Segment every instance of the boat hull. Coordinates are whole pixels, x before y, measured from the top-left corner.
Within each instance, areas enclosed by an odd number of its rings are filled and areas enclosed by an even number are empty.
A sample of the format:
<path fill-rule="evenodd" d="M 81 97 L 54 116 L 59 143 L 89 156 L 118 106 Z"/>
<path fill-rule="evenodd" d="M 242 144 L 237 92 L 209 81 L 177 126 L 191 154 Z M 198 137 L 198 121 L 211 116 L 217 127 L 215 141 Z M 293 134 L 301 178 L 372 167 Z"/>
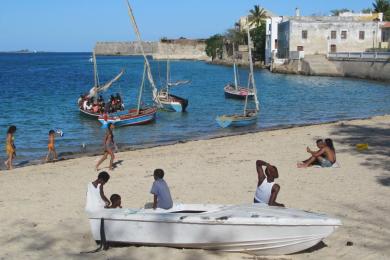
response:
<path fill-rule="evenodd" d="M 112 242 L 138 245 L 161 246 L 180 248 L 189 248 L 213 250 L 218 250 L 230 252 L 242 252 L 257 255 L 276 255 L 289 254 L 301 251 L 314 246 L 324 238 L 330 235 L 336 228 L 338 224 L 321 224 L 313 225 L 281 224 L 275 221 L 275 224 L 258 224 L 252 221 L 247 223 L 243 222 L 233 223 L 233 221 L 229 221 L 229 217 L 223 215 L 219 218 L 205 217 L 208 220 L 202 221 L 194 221 L 189 217 L 182 215 L 179 220 L 172 220 L 172 213 L 162 213 L 156 212 L 154 218 L 147 217 L 141 218 L 134 218 L 130 217 L 120 218 L 106 216 L 104 220 L 105 236 L 107 241 Z M 100 230 L 101 218 L 90 218 L 90 222 L 93 238 L 98 241 L 100 240 Z M 134 214 L 138 213 L 129 213 L 129 215 Z"/>
<path fill-rule="evenodd" d="M 216 118 L 216 120 L 219 126 L 223 128 L 234 127 L 242 127 L 249 126 L 257 123 L 257 115 L 252 116 L 236 115 L 224 115 Z"/>
<path fill-rule="evenodd" d="M 150 108 L 145 108 L 140 110 L 140 113 L 137 113 L 136 109 L 128 110 L 130 111 L 126 114 L 115 116 L 111 116 L 106 117 L 101 115 L 98 119 L 101 124 L 106 125 L 110 123 L 117 127 L 128 126 L 141 125 L 150 123 L 154 121 L 156 117 L 157 108 L 153 107 Z"/>
<path fill-rule="evenodd" d="M 171 112 L 185 112 L 188 105 L 188 100 L 174 95 L 169 94 L 168 97 L 169 98 L 161 98 L 159 99 L 163 110 Z"/>
<path fill-rule="evenodd" d="M 81 114 L 89 118 L 95 118 L 95 119 L 102 115 L 103 114 L 97 113 L 95 113 L 83 110 L 84 109 L 79 108 L 80 114 Z"/>
<path fill-rule="evenodd" d="M 224 87 L 225 98 L 242 99 L 246 99 L 247 95 L 249 99 L 254 97 L 254 93 L 252 89 L 244 88 L 245 87 L 240 87 L 237 89 L 232 85 L 228 85 Z"/>

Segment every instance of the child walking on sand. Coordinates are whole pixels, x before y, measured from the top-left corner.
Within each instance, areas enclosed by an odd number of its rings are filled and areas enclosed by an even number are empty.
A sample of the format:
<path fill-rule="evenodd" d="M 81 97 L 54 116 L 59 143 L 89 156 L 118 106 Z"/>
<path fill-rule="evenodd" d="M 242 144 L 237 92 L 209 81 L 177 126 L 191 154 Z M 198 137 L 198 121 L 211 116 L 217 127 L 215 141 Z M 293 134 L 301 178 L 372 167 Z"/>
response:
<path fill-rule="evenodd" d="M 113 170 L 113 162 L 115 157 L 114 153 L 114 149 L 117 150 L 117 147 L 114 141 L 114 135 L 113 133 L 114 125 L 110 123 L 107 126 L 107 131 L 104 140 L 104 153 L 103 157 L 99 160 L 95 168 L 97 172 L 100 169 L 98 168 L 103 161 L 107 159 L 107 158 L 109 154 L 111 158 L 110 159 L 109 169 L 112 170 Z"/>
<path fill-rule="evenodd" d="M 57 160 L 58 159 L 57 154 L 55 148 L 55 132 L 54 130 L 50 130 L 49 133 L 48 149 L 48 153 L 46 157 L 46 162 L 50 161 L 51 157 L 53 157 L 53 155 L 55 160 Z"/>
<path fill-rule="evenodd" d="M 13 125 L 8 128 L 6 142 L 6 151 L 8 159 L 4 162 L 8 170 L 9 170 L 13 169 L 13 160 L 16 156 L 16 148 L 14 142 L 14 135 L 16 131 L 16 126 Z"/>

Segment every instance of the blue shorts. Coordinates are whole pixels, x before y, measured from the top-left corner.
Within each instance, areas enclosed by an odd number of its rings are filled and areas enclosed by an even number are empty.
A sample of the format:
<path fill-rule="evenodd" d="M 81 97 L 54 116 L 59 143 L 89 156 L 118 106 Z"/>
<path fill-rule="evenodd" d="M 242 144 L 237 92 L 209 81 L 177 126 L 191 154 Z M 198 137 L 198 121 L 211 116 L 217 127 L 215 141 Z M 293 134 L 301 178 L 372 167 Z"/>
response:
<path fill-rule="evenodd" d="M 327 168 L 332 167 L 333 163 L 330 161 L 324 158 L 320 158 L 319 160 L 321 167 Z"/>

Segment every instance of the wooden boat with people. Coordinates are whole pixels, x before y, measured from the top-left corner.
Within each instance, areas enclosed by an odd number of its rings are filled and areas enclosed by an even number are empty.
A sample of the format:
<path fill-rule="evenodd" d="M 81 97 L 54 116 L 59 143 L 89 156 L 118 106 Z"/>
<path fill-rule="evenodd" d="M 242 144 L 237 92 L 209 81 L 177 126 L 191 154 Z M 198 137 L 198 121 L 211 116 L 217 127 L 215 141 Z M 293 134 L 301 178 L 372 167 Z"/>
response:
<path fill-rule="evenodd" d="M 248 84 L 248 91 L 253 94 L 253 98 L 250 98 L 250 95 L 246 94 L 245 99 L 244 109 L 243 113 L 227 115 L 217 116 L 216 120 L 219 126 L 223 128 L 232 127 L 242 127 L 252 125 L 256 123 L 258 118 L 259 102 L 257 96 L 257 90 L 254 77 L 253 64 L 252 57 L 251 44 L 251 40 L 249 30 L 247 30 L 249 57 L 249 64 L 250 70 Z M 249 102 L 254 103 L 254 107 L 249 107 Z"/>
<path fill-rule="evenodd" d="M 279 255 L 290 254 L 304 250 L 317 244 L 336 230 L 341 224 L 340 220 L 321 214 L 295 209 L 269 206 L 265 204 L 257 203 L 258 204 L 235 205 L 189 204 L 174 204 L 170 210 L 158 209 L 101 209 L 87 212 L 93 239 L 105 245 L 113 243 L 148 246 L 162 246 L 166 247 L 199 249 L 246 253 L 256 255 Z"/>
<path fill-rule="evenodd" d="M 100 82 L 98 72 L 95 52 L 93 51 L 92 57 L 91 58 L 91 62 L 93 62 L 94 72 L 94 85 L 87 94 L 81 95 L 78 100 L 77 103 L 79 111 L 81 114 L 91 118 L 97 118 L 102 115 L 103 111 L 102 110 L 104 109 L 99 109 L 98 111 L 94 111 L 91 109 L 86 109 L 86 107 L 84 103 L 89 102 L 96 102 L 99 94 L 106 91 L 117 81 L 121 78 L 124 73 L 124 72 L 123 68 L 120 73 L 112 79 L 104 84 L 100 84 Z"/>

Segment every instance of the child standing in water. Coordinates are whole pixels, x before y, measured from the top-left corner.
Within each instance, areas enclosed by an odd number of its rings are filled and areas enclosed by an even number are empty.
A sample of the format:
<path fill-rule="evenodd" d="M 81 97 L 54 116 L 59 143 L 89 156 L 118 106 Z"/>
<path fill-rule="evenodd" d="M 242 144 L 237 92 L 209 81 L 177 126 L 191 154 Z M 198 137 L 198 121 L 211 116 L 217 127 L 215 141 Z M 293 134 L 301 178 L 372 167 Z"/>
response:
<path fill-rule="evenodd" d="M 16 126 L 13 125 L 8 128 L 6 142 L 6 151 L 8 158 L 5 162 L 5 164 L 8 170 L 14 169 L 13 168 L 13 160 L 16 156 L 16 148 L 14 142 L 14 135 L 16 131 Z"/>
<path fill-rule="evenodd" d="M 55 160 L 57 160 L 58 159 L 57 154 L 55 148 L 55 132 L 54 130 L 50 130 L 49 132 L 48 149 L 48 153 L 46 157 L 46 162 L 50 161 L 50 157 L 53 155 Z"/>

